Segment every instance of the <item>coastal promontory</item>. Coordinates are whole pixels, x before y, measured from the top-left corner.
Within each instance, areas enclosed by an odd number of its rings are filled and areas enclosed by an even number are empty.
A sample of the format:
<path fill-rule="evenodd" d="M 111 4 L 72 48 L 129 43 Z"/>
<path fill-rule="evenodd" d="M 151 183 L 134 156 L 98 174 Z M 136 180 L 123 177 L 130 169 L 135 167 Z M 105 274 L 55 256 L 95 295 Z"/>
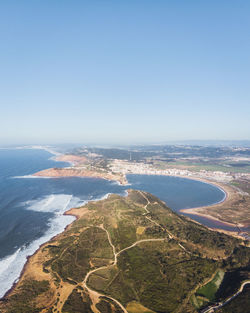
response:
<path fill-rule="evenodd" d="M 78 217 L 65 231 L 42 246 L 28 261 L 19 281 L 5 298 L 0 302 L 0 311 L 4 313 L 57 312 L 69 313 L 84 312 L 127 312 L 131 313 L 142 312 L 196 312 L 216 302 L 223 303 L 240 289 L 243 283 L 249 279 L 247 268 L 249 266 L 250 250 L 245 242 L 222 233 L 218 233 L 178 215 L 168 208 L 161 200 L 146 192 L 129 190 L 127 196 L 111 195 L 105 200 L 90 202 L 83 207 L 72 209 L 66 213 Z M 229 284 L 230 279 L 235 281 Z"/>

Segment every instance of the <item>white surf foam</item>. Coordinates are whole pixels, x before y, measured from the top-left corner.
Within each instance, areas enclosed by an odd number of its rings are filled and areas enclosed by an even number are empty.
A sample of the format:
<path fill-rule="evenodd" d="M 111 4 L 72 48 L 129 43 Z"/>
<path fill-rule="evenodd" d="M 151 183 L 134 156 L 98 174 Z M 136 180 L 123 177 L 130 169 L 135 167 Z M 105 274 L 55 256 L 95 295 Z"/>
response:
<path fill-rule="evenodd" d="M 25 175 L 23 176 L 14 176 L 10 178 L 15 179 L 21 179 L 25 178 L 26 180 L 26 178 L 31 179 L 29 178 L 34 179 L 34 178 L 37 179 L 45 179 L 43 178 L 47 179 L 52 177 L 42 176 L 37 176 L 29 175 Z"/>
<path fill-rule="evenodd" d="M 65 227 L 71 223 L 76 217 L 62 214 L 72 207 L 79 207 L 85 204 L 89 201 L 97 201 L 107 199 L 111 193 L 108 193 L 101 197 L 93 199 L 85 200 L 65 194 L 54 194 L 46 196 L 37 200 L 32 200 L 22 203 L 26 208 L 28 210 L 43 212 L 50 212 L 54 213 L 54 217 L 49 220 L 49 228 L 43 236 L 27 245 L 20 248 L 13 254 L 6 257 L 0 261 L 0 298 L 4 296 L 6 293 L 18 280 L 22 270 L 27 260 L 27 257 L 33 255 L 40 246 L 45 243 L 58 234 L 64 231 Z"/>
<path fill-rule="evenodd" d="M 104 200 L 108 198 L 111 194 L 112 193 L 108 193 L 98 198 L 94 198 L 92 199 L 91 197 L 89 201 L 92 202 Z"/>
<path fill-rule="evenodd" d="M 44 150 L 48 152 L 53 155 L 58 156 L 63 154 L 61 153 L 56 151 L 51 148 L 52 147 L 46 146 L 38 146 L 34 145 L 36 146 L 24 146 L 8 147 L 0 147 L 0 150 L 34 150 L 32 149 L 37 150 Z"/>
<path fill-rule="evenodd" d="M 111 185 L 127 186 L 131 186 L 131 183 L 126 182 L 128 183 L 124 184 L 120 183 L 122 182 L 115 180 L 117 181 L 111 181 Z"/>
<path fill-rule="evenodd" d="M 102 196 L 98 198 L 92 198 L 94 199 L 90 198 L 87 202 L 86 200 L 82 205 L 81 203 L 81 206 L 87 203 L 88 202 L 94 202 L 104 200 L 106 199 L 111 195 L 115 193 L 107 193 Z M 118 195 L 123 196 L 124 196 L 124 197 L 128 195 L 128 194 L 127 190 L 122 191 L 124 192 L 118 194 Z"/>
<path fill-rule="evenodd" d="M 7 257 L 6 257 L 0 261 L 0 275 L 6 271 L 7 270 L 8 270 L 9 265 L 15 260 L 17 256 L 20 251 L 20 247 L 15 253 Z"/>
<path fill-rule="evenodd" d="M 25 264 L 28 256 L 31 256 L 39 247 L 39 246 L 48 241 L 56 235 L 62 232 L 68 224 L 69 225 L 75 218 L 72 216 L 66 216 L 62 214 L 72 207 L 77 207 L 84 204 L 86 202 L 72 195 L 60 194 L 53 194 L 45 197 L 41 199 L 29 201 L 22 204 L 29 210 L 44 212 L 54 212 L 54 217 L 50 219 L 48 224 L 49 228 L 45 234 L 40 238 L 35 240 L 28 245 L 20 248 L 13 254 L 6 257 L 0 261 L 0 298 L 4 296 L 5 294 L 18 279 Z"/>
<path fill-rule="evenodd" d="M 26 209 L 34 211 L 42 212 L 63 213 L 68 209 L 70 208 L 69 204 L 72 202 L 70 201 L 74 202 L 81 200 L 75 197 L 73 201 L 73 197 L 72 195 L 62 194 L 51 194 L 53 195 L 46 196 L 37 200 L 32 200 L 24 202 L 23 205 L 25 205 Z"/>

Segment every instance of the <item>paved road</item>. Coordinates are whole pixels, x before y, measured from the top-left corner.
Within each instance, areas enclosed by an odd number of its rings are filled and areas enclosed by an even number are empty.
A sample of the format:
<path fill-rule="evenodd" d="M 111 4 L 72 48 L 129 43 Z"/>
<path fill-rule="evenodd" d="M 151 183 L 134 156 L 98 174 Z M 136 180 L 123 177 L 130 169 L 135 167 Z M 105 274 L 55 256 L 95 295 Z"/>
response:
<path fill-rule="evenodd" d="M 210 313 L 214 312 L 218 309 L 224 306 L 230 302 L 232 300 L 238 296 L 243 290 L 245 286 L 245 285 L 250 284 L 250 280 L 246 280 L 248 281 L 243 282 L 240 287 L 239 290 L 230 297 L 223 302 L 221 304 L 221 302 L 215 305 L 211 306 L 208 308 L 201 311 L 201 313 Z"/>

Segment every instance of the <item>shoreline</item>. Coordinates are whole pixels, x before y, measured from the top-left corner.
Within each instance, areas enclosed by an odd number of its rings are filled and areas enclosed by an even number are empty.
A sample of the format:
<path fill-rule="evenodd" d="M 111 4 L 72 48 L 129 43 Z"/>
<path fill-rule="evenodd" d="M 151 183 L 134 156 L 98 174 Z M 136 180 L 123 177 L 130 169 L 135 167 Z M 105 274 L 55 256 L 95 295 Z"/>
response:
<path fill-rule="evenodd" d="M 225 183 L 223 182 L 219 182 L 207 179 L 194 176 L 174 175 L 164 174 L 166 175 L 160 174 L 139 174 L 129 173 L 135 175 L 162 176 L 177 177 L 201 182 L 207 184 L 211 185 L 221 190 L 224 194 L 225 195 L 223 199 L 218 202 L 213 203 L 205 206 L 202 206 L 184 209 L 179 210 L 178 214 L 183 213 L 187 214 L 188 215 L 195 215 L 203 217 L 212 221 L 215 221 L 230 227 L 246 227 L 246 226 L 242 224 L 232 223 L 219 219 L 211 215 L 198 212 L 196 211 L 198 210 L 218 206 L 224 205 L 226 203 L 232 200 L 232 194 L 234 190 L 233 187 L 229 186 Z M 211 228 L 205 225 L 207 227 L 213 230 L 218 228 Z M 225 230 L 227 232 L 231 232 L 231 231 Z M 235 232 L 233 231 L 232 230 L 232 234 Z M 189 218 L 193 220 L 190 216 Z M 220 230 L 223 231 L 223 229 Z"/>
<path fill-rule="evenodd" d="M 194 215 L 202 217 L 222 224 L 223 225 L 233 227 L 246 227 L 248 226 L 241 223 L 235 223 L 229 222 L 209 214 L 208 212 L 204 213 L 198 211 L 204 209 L 211 207 L 218 207 L 226 203 L 230 203 L 232 199 L 234 192 L 233 187 L 226 185 L 228 184 L 223 182 L 219 182 L 207 178 L 192 176 L 181 175 L 157 174 L 138 174 L 141 175 L 156 175 L 163 176 L 176 177 L 198 181 L 208 184 L 217 188 L 221 190 L 225 195 L 223 199 L 218 202 L 203 206 L 185 209 L 180 209 L 179 214 L 184 213 L 188 215 Z M 119 184 L 123 186 L 129 185 L 127 178 L 127 174 L 132 174 L 139 175 L 136 173 L 130 173 L 124 174 L 120 173 L 116 173 L 119 177 L 109 178 L 111 177 L 104 177 L 110 174 L 108 173 L 100 173 L 96 172 L 86 171 L 86 173 L 81 173 L 82 170 L 78 169 L 77 166 L 86 159 L 86 157 L 62 154 L 55 156 L 54 161 L 65 161 L 70 163 L 73 165 L 71 169 L 65 167 L 64 175 L 53 173 L 53 168 L 49 169 L 36 173 L 31 176 L 36 177 L 45 177 L 49 178 L 58 177 L 89 177 L 105 179 L 109 181 L 115 181 Z M 77 172 L 75 173 L 70 173 L 70 170 Z M 48 151 L 46 147 L 40 147 L 42 148 Z M 49 174 L 53 175 L 47 175 L 49 170 Z M 63 171 L 63 169 L 60 170 Z"/>
<path fill-rule="evenodd" d="M 54 240 L 63 233 L 71 226 L 73 222 L 80 217 L 76 214 L 72 213 L 71 210 L 76 210 L 89 202 L 96 201 L 100 201 L 105 199 L 112 193 L 108 193 L 103 196 L 104 197 L 89 200 L 85 202 L 85 203 L 78 207 L 73 207 L 69 209 L 62 213 L 62 215 L 67 216 L 73 216 L 74 220 L 70 222 L 63 229 L 63 230 L 53 236 L 49 239 L 39 245 L 35 251 L 31 255 L 27 255 L 25 262 L 21 271 L 14 281 L 9 289 L 0 297 L 0 301 L 4 301 L 4 300 L 15 288 L 21 279 L 30 263 L 30 258 L 34 257 L 46 244 L 52 240 Z M 35 146 L 27 147 L 19 147 L 11 148 L 17 150 L 21 149 L 38 150 L 43 150 L 53 155 L 48 159 L 52 159 L 56 162 L 60 162 L 73 163 L 75 167 L 77 163 L 83 157 L 77 158 L 75 163 L 67 159 L 73 156 L 71 155 L 67 155 L 50 150 L 50 148 L 41 146 Z M 128 185 L 127 179 L 123 180 L 111 179 L 102 177 L 94 176 L 78 176 L 81 177 L 86 177 L 99 179 L 103 179 L 109 181 L 114 182 L 120 185 L 124 185 L 124 186 Z M 55 178 L 57 177 L 46 176 L 42 176 L 31 174 L 32 175 L 20 176 L 16 176 L 16 178 Z M 63 177 L 78 177 L 76 176 L 60 176 Z M 51 169 L 45 169 L 40 172 L 46 171 Z M 68 167 L 63 167 L 62 170 Z M 66 159 L 65 158 L 66 155 Z"/>
<path fill-rule="evenodd" d="M 78 214 L 77 210 L 85 205 L 89 202 L 94 202 L 103 200 L 109 197 L 113 193 L 106 193 L 103 197 L 87 201 L 82 205 L 78 207 L 73 207 L 65 211 L 62 215 L 69 216 L 73 216 L 74 220 L 64 227 L 64 229 L 59 233 L 55 235 L 45 242 L 40 245 L 33 254 L 26 257 L 26 261 L 20 274 L 16 279 L 9 290 L 0 298 L 0 301 L 5 301 L 5 298 L 11 294 L 21 280 L 27 269 L 31 263 L 31 259 L 52 240 L 56 240 L 58 236 L 60 236 L 67 230 L 71 227 L 73 223 L 82 216 Z M 170 175 L 158 175 L 161 176 L 168 176 L 184 178 L 184 179 L 197 180 L 207 184 L 214 185 L 219 188 L 225 193 L 225 197 L 221 201 L 216 204 L 209 205 L 207 206 L 188 209 L 183 209 L 178 212 L 186 213 L 185 211 L 189 210 L 190 214 L 199 215 L 222 223 L 231 226 L 236 226 L 235 224 L 231 224 L 212 217 L 208 215 L 199 213 L 197 212 L 193 213 L 196 209 L 208 207 L 215 205 L 219 205 L 225 202 L 229 198 L 229 194 L 228 190 L 226 190 L 219 184 L 213 182 L 195 178 L 191 177 L 178 176 Z M 229 235 L 237 237 L 242 239 L 236 232 L 226 231 L 222 229 L 211 228 L 206 226 L 209 229 L 216 231 L 223 232 Z M 125 178 L 128 183 L 125 185 L 129 185 L 125 174 Z M 104 179 L 106 178 L 95 177 L 100 179 Z M 120 184 L 120 181 L 114 181 Z M 124 196 L 127 196 L 128 190 Z M 190 217 L 187 217 L 192 220 L 194 220 Z"/>
<path fill-rule="evenodd" d="M 121 174 L 121 179 L 113 178 L 115 179 L 106 178 L 101 175 L 92 175 L 94 176 L 86 175 L 81 175 L 75 176 L 75 175 L 45 176 L 39 175 L 38 176 L 36 172 L 32 177 L 43 178 L 77 177 L 103 179 L 113 182 L 115 182 L 120 185 L 124 186 L 128 186 L 130 185 L 127 179 L 127 175 L 130 174 L 135 175 L 162 176 L 177 177 L 201 182 L 216 187 L 224 193 L 224 198 L 218 202 L 217 202 L 204 206 L 195 207 L 186 209 L 182 209 L 178 212 L 179 214 L 184 213 L 186 216 L 193 215 L 199 216 L 218 223 L 225 226 L 234 227 L 242 228 L 249 227 L 241 223 L 232 223 L 215 217 L 207 213 L 202 213 L 198 211 L 201 209 L 205 209 L 211 207 L 218 207 L 226 203 L 232 201 L 233 193 L 236 192 L 232 187 L 223 182 L 219 182 L 205 178 L 198 177 L 194 176 L 174 175 L 165 174 L 139 174 L 135 173 Z M 221 231 L 231 232 L 233 237 L 235 235 L 235 231 L 225 230 L 221 229 Z M 60 158 L 65 158 L 63 154 L 57 158 L 56 157 L 56 161 L 61 161 Z M 212 228 L 205 225 L 207 227 L 212 230 L 219 229 L 218 227 Z M 46 173 L 45 170 L 40 172 Z M 68 157 L 72 157 L 69 154 Z M 61 170 L 66 169 L 62 168 Z M 75 165 L 74 164 L 73 169 Z"/>
<path fill-rule="evenodd" d="M 212 216 L 208 214 L 204 214 L 196 211 L 197 210 L 212 207 L 221 205 L 226 203 L 226 202 L 231 200 L 231 195 L 233 187 L 226 185 L 226 183 L 214 181 L 205 178 L 201 178 L 193 176 L 176 175 L 162 174 L 144 174 L 130 173 L 128 174 L 137 175 L 159 176 L 164 176 L 175 177 L 192 180 L 201 182 L 207 184 L 211 185 L 221 190 L 224 194 L 225 195 L 223 199 L 218 202 L 213 203 L 205 206 L 194 207 L 192 208 L 182 209 L 177 212 L 178 214 L 182 213 L 200 216 L 204 217 L 211 220 L 219 222 L 226 225 L 234 227 L 238 226 L 241 227 L 246 227 L 242 224 L 235 224 L 221 220 Z"/>
<path fill-rule="evenodd" d="M 78 217 L 76 215 L 72 214 L 64 214 L 67 212 L 71 210 L 72 208 L 63 213 L 63 215 L 67 215 L 75 217 L 74 221 L 73 221 L 64 227 L 64 229 L 59 233 L 55 235 L 45 242 L 40 245 L 35 251 L 32 255 L 28 255 L 26 258 L 26 261 L 24 265 L 22 270 L 19 275 L 14 282 L 9 290 L 1 297 L 0 296 L 0 301 L 4 301 L 7 296 L 15 289 L 17 285 L 20 281 L 30 263 L 30 259 L 36 255 L 40 250 L 52 240 L 55 240 L 57 236 L 59 236 L 68 229 L 77 218 L 78 220 Z"/>
<path fill-rule="evenodd" d="M 110 181 L 115 182 L 123 186 L 130 186 L 126 176 L 130 174 L 135 175 L 162 176 L 177 177 L 201 182 L 215 187 L 221 190 L 225 195 L 223 199 L 217 202 L 204 206 L 195 207 L 186 209 L 181 209 L 178 214 L 184 213 L 188 215 L 194 215 L 203 217 L 212 221 L 218 222 L 225 226 L 236 227 L 248 227 L 243 224 L 239 223 L 231 223 L 221 219 L 215 217 L 211 215 L 199 212 L 200 209 L 205 209 L 211 207 L 216 207 L 231 201 L 232 196 L 233 192 L 233 187 L 229 186 L 223 182 L 219 182 L 205 178 L 198 177 L 194 176 L 176 175 L 162 174 L 138 174 L 136 173 L 120 174 L 120 178 L 115 177 L 114 179 L 103 177 L 103 174 L 98 175 L 97 173 L 93 173 L 94 176 L 79 172 L 72 174 L 66 174 L 48 175 L 48 173 L 53 172 L 54 168 L 50 168 L 52 169 L 47 169 L 40 172 L 35 173 L 31 175 L 32 177 L 41 178 L 80 177 L 103 179 Z M 75 156 L 70 155 L 66 155 L 62 154 L 55 158 L 55 161 L 61 161 L 65 156 L 70 158 Z M 67 170 L 80 171 L 76 166 L 76 165 L 73 161 L 74 165 L 72 168 L 62 168 L 57 171 Z"/>
<path fill-rule="evenodd" d="M 65 167 L 61 168 L 51 168 L 40 171 L 30 175 L 31 177 L 36 178 L 58 178 L 75 177 L 103 179 L 108 181 L 115 182 L 123 186 L 127 186 L 128 184 L 126 177 L 112 177 L 108 174 L 110 173 L 105 174 L 96 172 L 92 172 L 88 170 L 75 168 L 76 167 Z"/>
<path fill-rule="evenodd" d="M 66 216 L 70 216 L 74 217 L 74 220 L 64 227 L 64 228 L 61 232 L 56 234 L 48 240 L 45 242 L 39 245 L 39 247 L 35 250 L 33 254 L 27 256 L 26 259 L 25 263 L 18 277 L 17 277 L 12 285 L 9 290 L 7 290 L 5 294 L 1 297 L 0 298 L 0 302 L 4 302 L 6 297 L 8 297 L 16 287 L 21 280 L 26 271 L 28 266 L 30 266 L 30 259 L 34 257 L 42 249 L 51 241 L 57 240 L 57 237 L 61 236 L 61 235 L 71 227 L 73 223 L 81 217 L 81 215 L 77 214 L 77 210 L 80 208 L 84 207 L 87 203 L 92 202 L 101 201 L 106 199 L 113 193 L 108 193 L 106 194 L 100 198 L 92 199 L 85 202 L 80 206 L 78 207 L 73 207 L 66 210 L 62 215 Z"/>
<path fill-rule="evenodd" d="M 46 146 L 32 145 L 26 145 L 22 146 L 6 147 L 1 147 L 0 150 L 42 150 L 46 151 L 51 154 L 55 156 L 56 157 L 62 155 L 63 155 L 63 153 L 52 150 L 54 148 L 50 148 L 50 146 Z"/>
<path fill-rule="evenodd" d="M 207 208 L 213 206 L 221 205 L 230 200 L 230 188 L 225 186 L 220 183 L 201 178 L 189 176 L 173 175 L 158 175 L 161 176 L 179 177 L 181 178 L 199 181 L 208 184 L 212 185 L 218 188 L 224 192 L 225 196 L 220 202 L 216 203 L 206 206 L 187 209 L 183 209 L 178 212 L 180 212 L 188 214 L 199 215 L 212 220 L 231 226 L 237 226 L 236 224 L 232 224 L 215 218 L 209 215 L 196 212 L 196 210 L 203 208 Z M 73 216 L 74 220 L 64 227 L 64 229 L 59 233 L 55 235 L 45 242 L 40 245 L 35 251 L 34 253 L 26 257 L 26 261 L 19 275 L 14 282 L 10 288 L 0 299 L 0 301 L 4 301 L 7 296 L 11 294 L 21 280 L 31 262 L 31 258 L 35 256 L 39 251 L 51 241 L 62 235 L 74 222 L 80 218 L 80 217 L 75 210 L 79 210 L 77 207 L 73 207 L 64 212 L 63 215 Z M 129 185 L 126 175 L 120 175 L 123 176 L 123 180 L 111 179 L 98 176 L 78 176 L 81 177 L 89 177 L 109 180 L 125 186 Z M 89 202 L 100 201 L 108 197 L 111 193 L 107 193 L 104 197 L 87 201 L 84 205 Z M 42 149 L 52 154 L 53 153 L 45 148 L 29 148 L 32 149 Z M 53 154 L 55 155 L 55 161 L 62 161 L 56 159 L 64 154 L 59 155 Z M 34 175 L 34 174 L 30 176 L 41 178 L 45 178 L 44 176 Z M 217 231 L 224 231 L 222 230 L 214 229 L 207 227 L 210 229 Z M 237 237 L 233 231 L 231 235 Z M 145 174 L 152 176 L 158 174 Z M 227 234 L 232 232 L 226 230 Z M 48 178 L 57 178 L 55 177 L 45 177 Z M 60 176 L 63 177 L 70 177 L 68 176 Z M 76 176 L 69 176 L 72 177 L 78 177 Z M 83 205 L 79 206 L 82 207 Z"/>
<path fill-rule="evenodd" d="M 213 207 L 220 207 L 225 204 L 228 203 L 230 204 L 230 202 L 232 199 L 234 191 L 233 187 L 226 185 L 228 184 L 212 181 L 207 179 L 197 178 L 189 178 L 191 179 L 200 181 L 208 184 L 213 185 L 218 188 L 222 191 L 224 192 L 225 196 L 221 201 L 205 206 L 193 207 L 195 208 L 182 209 L 178 212 L 181 212 L 187 214 L 195 215 L 207 218 L 207 219 L 221 223 L 228 226 L 235 227 L 247 227 L 247 226 L 241 223 L 232 223 L 215 217 L 206 213 L 202 213 L 198 211 L 201 209 L 205 209 Z"/>
<path fill-rule="evenodd" d="M 219 182 L 211 180 L 204 178 L 195 177 L 191 176 L 179 176 L 181 175 L 175 177 L 179 177 L 198 181 L 214 186 L 219 189 L 225 194 L 224 198 L 220 201 L 209 205 L 185 209 L 182 209 L 178 212 L 184 213 L 188 215 L 194 215 L 203 217 L 212 221 L 218 222 L 226 226 L 242 228 L 247 227 L 247 226 L 241 223 L 232 223 L 215 217 L 211 215 L 199 212 L 200 209 L 206 209 L 212 207 L 219 207 L 228 203 L 232 200 L 233 194 L 235 191 L 233 187 L 223 182 Z M 212 230 L 223 231 L 228 234 L 228 233 L 232 233 L 233 237 L 236 232 L 234 231 L 224 230 L 219 228 L 215 228 L 207 227 Z M 174 177 L 174 175 L 167 175 L 170 176 Z"/>

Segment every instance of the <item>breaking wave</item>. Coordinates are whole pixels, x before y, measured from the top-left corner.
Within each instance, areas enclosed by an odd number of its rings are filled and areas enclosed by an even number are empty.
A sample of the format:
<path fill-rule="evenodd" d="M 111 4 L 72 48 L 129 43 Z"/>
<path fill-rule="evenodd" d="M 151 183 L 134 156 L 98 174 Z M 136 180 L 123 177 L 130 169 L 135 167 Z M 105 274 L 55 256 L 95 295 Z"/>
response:
<path fill-rule="evenodd" d="M 42 212 L 47 212 L 54 213 L 52 218 L 50 218 L 48 223 L 49 229 L 45 232 L 43 236 L 27 245 L 25 245 L 15 251 L 15 253 L 6 257 L 0 261 L 0 298 L 4 296 L 14 283 L 17 282 L 24 266 L 27 260 L 27 257 L 33 255 L 38 248 L 43 244 L 64 230 L 66 226 L 70 224 L 75 218 L 75 217 L 62 214 L 72 207 L 78 207 L 82 205 L 87 202 L 71 195 L 63 194 L 54 194 L 35 200 L 28 201 L 23 204 L 27 210 L 37 211 Z"/>

